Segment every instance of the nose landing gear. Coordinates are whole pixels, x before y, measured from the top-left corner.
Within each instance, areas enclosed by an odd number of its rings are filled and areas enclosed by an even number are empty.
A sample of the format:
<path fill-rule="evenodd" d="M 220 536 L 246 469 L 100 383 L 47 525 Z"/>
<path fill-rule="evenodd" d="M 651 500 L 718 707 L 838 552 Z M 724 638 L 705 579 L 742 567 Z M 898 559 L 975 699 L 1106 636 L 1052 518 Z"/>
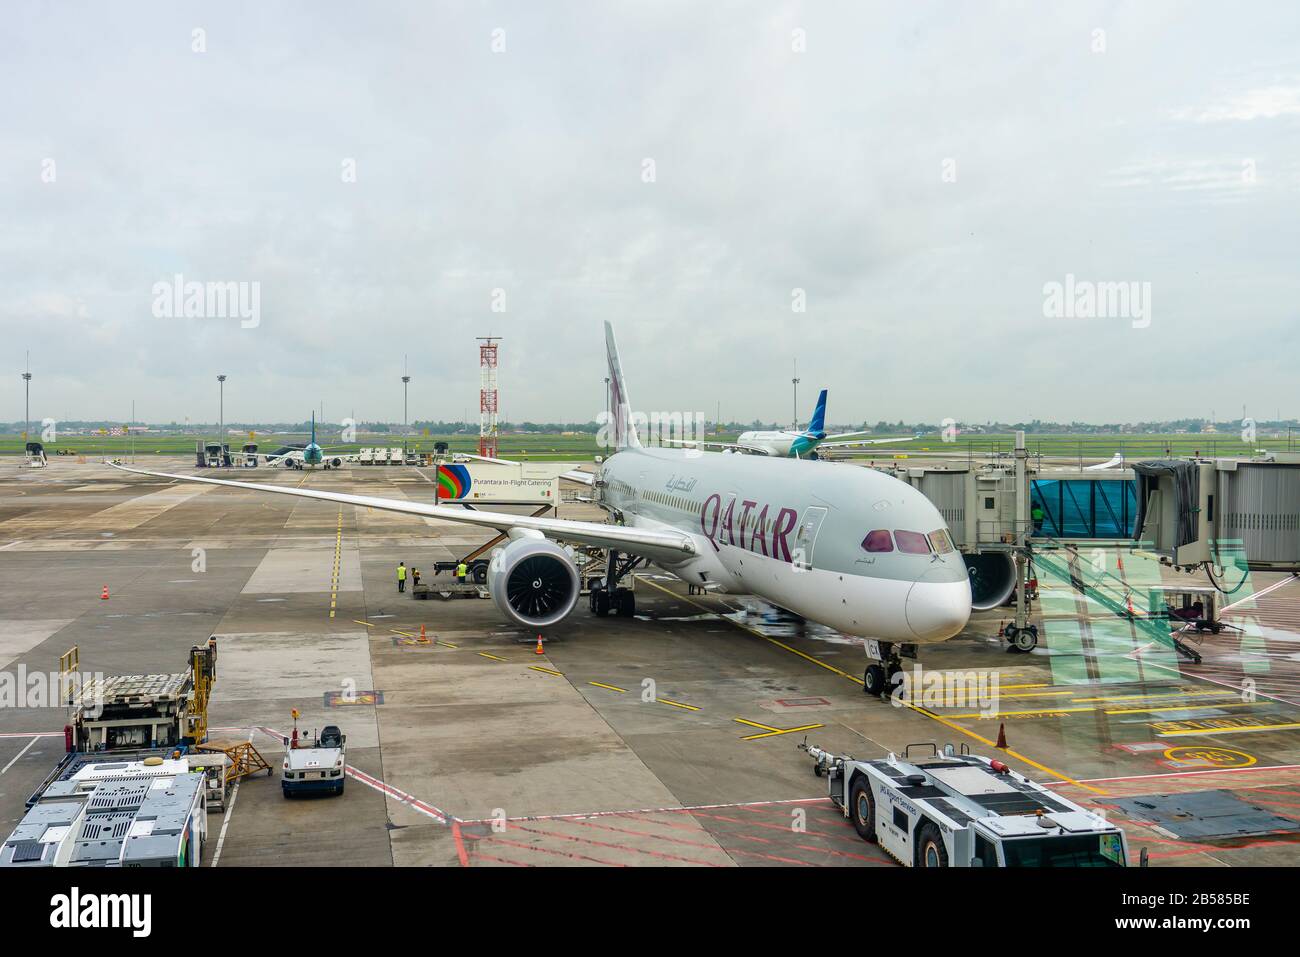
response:
<path fill-rule="evenodd" d="M 865 668 L 863 679 L 863 690 L 865 694 L 888 699 L 899 682 L 898 677 L 904 670 L 900 659 L 907 657 L 916 659 L 916 646 L 912 644 L 898 644 L 868 639 L 866 644 L 867 656 L 875 660 Z"/>
<path fill-rule="evenodd" d="M 1010 623 L 1004 628 L 1003 636 L 1008 642 L 1008 652 L 1015 651 L 1026 653 L 1030 652 L 1038 645 L 1038 630 L 1036 625 L 1029 625 L 1023 628 L 1017 627 L 1014 623 Z"/>

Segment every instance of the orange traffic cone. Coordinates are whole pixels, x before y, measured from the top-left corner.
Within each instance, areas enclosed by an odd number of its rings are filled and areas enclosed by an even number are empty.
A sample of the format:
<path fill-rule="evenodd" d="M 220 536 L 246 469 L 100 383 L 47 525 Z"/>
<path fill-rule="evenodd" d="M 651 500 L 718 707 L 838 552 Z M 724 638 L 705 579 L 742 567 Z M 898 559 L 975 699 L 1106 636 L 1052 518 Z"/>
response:
<path fill-rule="evenodd" d="M 420 630 L 420 641 L 423 643 L 427 643 L 427 640 L 425 630 L 425 625 L 421 623 Z"/>
<path fill-rule="evenodd" d="M 998 637 L 1004 637 L 1005 629 L 1005 621 L 1000 623 L 1000 625 L 997 634 Z"/>
<path fill-rule="evenodd" d="M 1005 732 L 1005 723 L 1000 723 L 997 741 L 995 746 L 1000 749 L 1007 749 L 1008 745 Z"/>
<path fill-rule="evenodd" d="M 542 637 L 539 633 L 535 650 L 535 654 L 540 655 L 544 655 L 544 651 Z"/>
<path fill-rule="evenodd" d="M 101 600 L 109 600 L 110 596 L 108 586 L 104 584 L 101 595 Z"/>

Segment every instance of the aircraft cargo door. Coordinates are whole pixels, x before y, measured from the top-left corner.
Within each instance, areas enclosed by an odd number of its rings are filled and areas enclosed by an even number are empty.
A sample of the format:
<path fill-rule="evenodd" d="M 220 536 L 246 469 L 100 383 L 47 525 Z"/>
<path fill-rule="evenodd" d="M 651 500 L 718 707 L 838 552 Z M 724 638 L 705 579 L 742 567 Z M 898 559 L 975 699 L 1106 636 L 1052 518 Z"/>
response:
<path fill-rule="evenodd" d="M 822 524 L 828 512 L 827 508 L 814 506 L 806 509 L 802 518 L 795 541 L 795 548 L 792 554 L 792 562 L 797 570 L 807 570 L 812 567 L 815 545 Z"/>

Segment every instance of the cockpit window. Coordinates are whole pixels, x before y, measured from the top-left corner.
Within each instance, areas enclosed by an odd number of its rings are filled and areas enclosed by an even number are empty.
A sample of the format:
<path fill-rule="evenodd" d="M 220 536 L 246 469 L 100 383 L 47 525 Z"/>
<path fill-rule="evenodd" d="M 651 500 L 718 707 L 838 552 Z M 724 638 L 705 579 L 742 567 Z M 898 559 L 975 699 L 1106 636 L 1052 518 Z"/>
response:
<path fill-rule="evenodd" d="M 899 530 L 895 530 L 894 535 L 898 548 L 901 552 L 909 554 L 930 554 L 930 545 L 926 536 L 918 532 Z"/>
<path fill-rule="evenodd" d="M 942 555 L 950 553 L 954 551 L 954 547 L 947 529 L 940 529 L 933 532 L 928 536 L 930 542 L 936 553 Z"/>
<path fill-rule="evenodd" d="M 879 529 L 869 532 L 862 542 L 862 546 L 865 551 L 872 553 L 893 552 L 893 545 L 889 531 L 885 529 Z"/>

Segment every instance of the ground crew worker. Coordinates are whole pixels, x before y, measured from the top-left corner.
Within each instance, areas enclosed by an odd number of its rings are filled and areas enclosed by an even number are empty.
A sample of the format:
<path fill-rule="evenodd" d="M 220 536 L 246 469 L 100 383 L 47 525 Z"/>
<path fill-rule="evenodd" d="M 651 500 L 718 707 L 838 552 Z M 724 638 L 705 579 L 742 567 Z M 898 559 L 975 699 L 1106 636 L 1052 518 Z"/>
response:
<path fill-rule="evenodd" d="M 1038 503 L 1034 503 L 1031 512 L 1031 518 L 1034 534 L 1040 534 L 1042 529 L 1045 517 L 1045 513 Z"/>
<path fill-rule="evenodd" d="M 399 594 L 405 591 L 405 583 L 407 575 L 407 568 L 401 560 L 397 567 L 397 582 Z"/>
<path fill-rule="evenodd" d="M 418 568 L 414 568 L 412 571 L 413 586 L 418 586 L 420 582 L 420 571 Z"/>
<path fill-rule="evenodd" d="M 464 584 L 468 570 L 466 565 L 463 561 L 458 564 L 456 572 L 458 583 Z"/>

